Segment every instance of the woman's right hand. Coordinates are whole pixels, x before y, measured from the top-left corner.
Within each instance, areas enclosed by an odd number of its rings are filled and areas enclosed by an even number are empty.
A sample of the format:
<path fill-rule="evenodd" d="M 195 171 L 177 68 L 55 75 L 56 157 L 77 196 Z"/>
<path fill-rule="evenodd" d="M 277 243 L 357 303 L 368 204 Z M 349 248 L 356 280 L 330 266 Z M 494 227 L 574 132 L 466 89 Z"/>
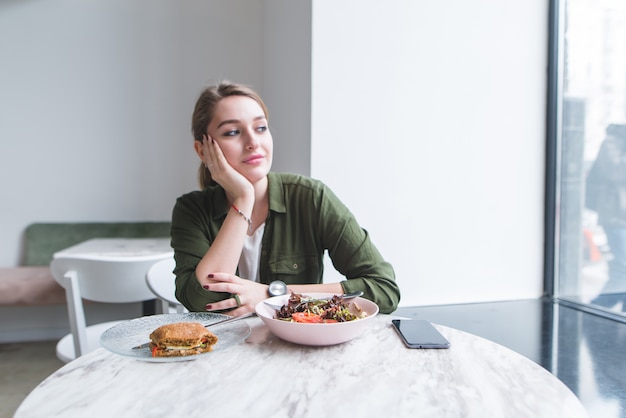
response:
<path fill-rule="evenodd" d="M 254 188 L 251 182 L 229 164 L 217 142 L 210 136 L 205 135 L 203 139 L 202 150 L 203 148 L 203 162 L 210 172 L 213 179 L 223 187 L 230 199 L 235 203 L 239 199 L 254 199 Z"/>
<path fill-rule="evenodd" d="M 253 184 L 229 163 L 218 144 L 211 136 L 205 135 L 200 147 L 196 146 L 196 150 L 204 163 L 210 171 L 212 177 L 225 191 L 230 204 L 247 215 L 243 218 L 234 210 L 229 210 L 217 234 L 212 240 L 207 251 L 196 267 L 196 276 L 200 283 L 205 285 L 207 276 L 215 271 L 235 273 L 240 259 L 246 233 L 250 228 L 250 220 L 255 201 L 255 192 Z"/>

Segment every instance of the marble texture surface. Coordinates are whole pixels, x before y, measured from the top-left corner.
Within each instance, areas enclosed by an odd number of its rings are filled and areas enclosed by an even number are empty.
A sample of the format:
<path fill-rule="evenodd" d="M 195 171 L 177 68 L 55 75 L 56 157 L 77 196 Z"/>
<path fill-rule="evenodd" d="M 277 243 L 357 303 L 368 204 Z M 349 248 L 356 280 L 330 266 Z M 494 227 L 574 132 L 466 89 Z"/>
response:
<path fill-rule="evenodd" d="M 130 259 L 162 259 L 173 256 L 173 251 L 171 247 L 169 238 L 93 238 L 59 251 L 54 254 L 54 258 L 62 258 L 67 257 L 97 260 L 126 261 Z"/>
<path fill-rule="evenodd" d="M 586 412 L 576 396 L 559 380 L 540 366 L 515 352 L 482 338 L 448 327 L 436 326 L 451 343 L 451 348 L 443 350 L 406 349 L 391 327 L 391 315 L 379 315 L 364 335 L 344 344 L 328 347 L 306 347 L 285 342 L 273 336 L 259 318 L 246 319 L 253 330 L 245 343 L 189 362 L 167 363 L 151 363 L 120 356 L 100 348 L 66 365 L 42 382 L 20 405 L 14 417 L 123 417 L 130 416 L 153 417 L 173 416 L 196 417 L 217 416 L 224 417 L 247 416 L 272 417 L 318 417 L 323 416 L 386 417 L 587 417 Z"/>

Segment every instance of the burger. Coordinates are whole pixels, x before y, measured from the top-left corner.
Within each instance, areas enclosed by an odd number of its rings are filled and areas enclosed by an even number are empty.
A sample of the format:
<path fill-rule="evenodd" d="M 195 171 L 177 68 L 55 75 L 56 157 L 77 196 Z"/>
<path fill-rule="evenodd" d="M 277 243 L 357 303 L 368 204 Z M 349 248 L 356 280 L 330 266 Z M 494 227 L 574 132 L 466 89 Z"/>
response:
<path fill-rule="evenodd" d="M 150 347 L 153 357 L 176 357 L 193 355 L 212 351 L 213 347 L 219 339 L 198 322 L 180 322 L 164 325 L 154 330 L 150 335 Z"/>

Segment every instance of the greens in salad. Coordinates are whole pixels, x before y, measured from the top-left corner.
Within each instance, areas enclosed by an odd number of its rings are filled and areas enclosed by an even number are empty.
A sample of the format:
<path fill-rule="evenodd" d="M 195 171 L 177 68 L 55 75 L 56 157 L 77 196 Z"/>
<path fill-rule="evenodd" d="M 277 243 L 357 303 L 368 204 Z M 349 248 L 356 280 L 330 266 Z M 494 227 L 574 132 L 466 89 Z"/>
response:
<path fill-rule="evenodd" d="M 311 323 L 325 323 L 344 322 L 356 320 L 367 316 L 356 303 L 352 302 L 353 308 L 350 310 L 350 303 L 344 301 L 342 296 L 336 295 L 329 299 L 317 299 L 299 294 L 292 293 L 286 305 L 283 305 L 280 310 L 276 312 L 276 319 L 294 322 Z M 357 314 L 353 313 L 355 310 Z"/>

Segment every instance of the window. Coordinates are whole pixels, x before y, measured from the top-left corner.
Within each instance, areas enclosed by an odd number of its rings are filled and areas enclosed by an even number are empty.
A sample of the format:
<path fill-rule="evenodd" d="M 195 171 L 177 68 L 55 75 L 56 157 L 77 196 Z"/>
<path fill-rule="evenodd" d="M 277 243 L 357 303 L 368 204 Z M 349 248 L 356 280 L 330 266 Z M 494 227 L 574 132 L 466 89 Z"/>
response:
<path fill-rule="evenodd" d="M 616 319 L 626 320 L 626 0 L 553 0 L 552 5 L 552 26 L 548 136 L 547 225 L 547 255 L 554 263 L 547 263 L 546 285 L 548 292 L 561 301 Z"/>

